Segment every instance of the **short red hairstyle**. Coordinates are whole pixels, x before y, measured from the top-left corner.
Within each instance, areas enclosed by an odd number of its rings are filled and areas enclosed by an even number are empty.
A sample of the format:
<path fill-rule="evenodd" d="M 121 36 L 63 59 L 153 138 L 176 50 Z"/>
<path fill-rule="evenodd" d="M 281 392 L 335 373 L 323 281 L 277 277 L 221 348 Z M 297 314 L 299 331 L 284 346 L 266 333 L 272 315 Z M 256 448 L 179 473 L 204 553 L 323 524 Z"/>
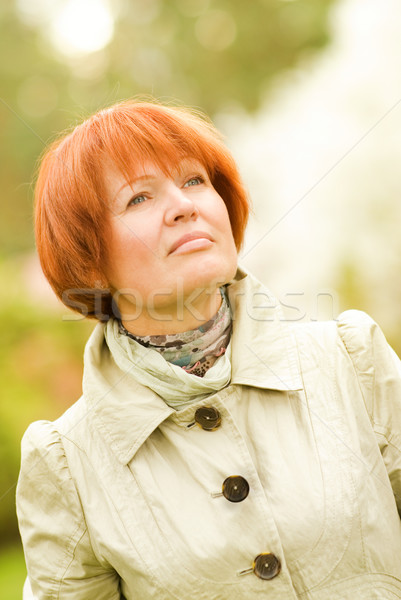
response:
<path fill-rule="evenodd" d="M 154 102 L 125 101 L 98 112 L 52 144 L 42 158 L 35 190 L 35 226 L 37 247 L 43 271 L 58 297 L 69 307 L 86 316 L 106 320 L 114 314 L 111 292 L 99 283 L 104 280 L 102 266 L 107 262 L 107 240 L 110 210 L 103 175 L 106 162 L 112 162 L 127 179 L 146 161 L 151 161 L 167 173 L 184 158 L 195 158 L 206 168 L 212 184 L 227 206 L 234 239 L 238 250 L 242 245 L 249 209 L 247 195 L 232 156 L 222 141 L 221 135 L 204 116 L 180 107 L 170 107 Z"/>

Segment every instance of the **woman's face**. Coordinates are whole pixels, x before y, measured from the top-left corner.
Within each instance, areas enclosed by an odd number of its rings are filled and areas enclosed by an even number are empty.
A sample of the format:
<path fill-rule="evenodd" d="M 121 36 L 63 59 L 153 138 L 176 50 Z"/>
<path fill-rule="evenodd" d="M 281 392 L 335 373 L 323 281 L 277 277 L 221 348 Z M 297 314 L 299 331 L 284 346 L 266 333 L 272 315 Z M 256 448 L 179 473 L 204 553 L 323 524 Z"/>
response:
<path fill-rule="evenodd" d="M 153 310 L 155 315 L 173 313 L 180 309 L 180 303 L 191 302 L 195 306 L 205 302 L 205 294 L 215 298 L 217 288 L 229 281 L 235 275 L 237 264 L 237 253 L 225 203 L 213 187 L 204 167 L 195 159 L 184 159 L 170 175 L 165 175 L 154 163 L 147 163 L 129 182 L 119 173 L 109 170 L 106 181 L 111 203 L 111 233 L 106 277 L 111 288 L 117 290 L 116 299 L 124 319 L 137 318 L 140 305 L 147 311 Z"/>

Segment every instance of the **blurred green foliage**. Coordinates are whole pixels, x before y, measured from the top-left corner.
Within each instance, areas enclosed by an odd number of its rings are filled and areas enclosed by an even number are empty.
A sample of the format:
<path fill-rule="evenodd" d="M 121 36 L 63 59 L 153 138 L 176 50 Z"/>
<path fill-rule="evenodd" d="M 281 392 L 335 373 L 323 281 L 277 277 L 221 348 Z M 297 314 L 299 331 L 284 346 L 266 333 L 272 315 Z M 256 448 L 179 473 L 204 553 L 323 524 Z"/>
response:
<path fill-rule="evenodd" d="M 5 600 L 21 600 L 22 596 L 22 589 L 26 574 L 24 558 L 22 548 L 19 544 L 14 544 L 5 549 L 0 549 L 0 582 L 1 598 Z"/>

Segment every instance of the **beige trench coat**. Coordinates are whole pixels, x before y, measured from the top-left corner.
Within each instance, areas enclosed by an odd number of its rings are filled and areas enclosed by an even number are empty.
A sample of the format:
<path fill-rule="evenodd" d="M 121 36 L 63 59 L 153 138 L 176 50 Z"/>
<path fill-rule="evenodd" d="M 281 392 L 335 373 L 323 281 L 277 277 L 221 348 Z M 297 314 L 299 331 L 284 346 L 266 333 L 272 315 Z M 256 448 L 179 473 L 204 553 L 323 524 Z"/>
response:
<path fill-rule="evenodd" d="M 137 384 L 130 375 L 119 370 L 105 343 L 102 324 L 97 324 L 85 351 L 84 396 L 54 423 L 43 421 L 32 424 L 22 439 L 22 465 L 17 494 L 17 508 L 30 582 L 36 598 L 75 600 L 179 600 L 269 599 L 280 600 L 361 600 L 401 598 L 401 527 L 397 506 L 401 510 L 401 392 L 400 363 L 377 326 L 366 314 L 350 310 L 331 323 L 285 323 L 267 290 L 251 276 L 240 273 L 228 289 L 234 314 L 231 385 L 206 399 L 177 413 L 152 391 Z M 248 497 L 236 504 L 217 494 L 227 476 L 242 475 L 251 487 Z M 202 405 L 217 407 L 222 419 L 220 427 L 210 432 L 193 425 L 195 410 Z M 254 559 L 263 552 L 273 556 L 282 569 L 270 579 L 261 579 L 252 570 Z"/>

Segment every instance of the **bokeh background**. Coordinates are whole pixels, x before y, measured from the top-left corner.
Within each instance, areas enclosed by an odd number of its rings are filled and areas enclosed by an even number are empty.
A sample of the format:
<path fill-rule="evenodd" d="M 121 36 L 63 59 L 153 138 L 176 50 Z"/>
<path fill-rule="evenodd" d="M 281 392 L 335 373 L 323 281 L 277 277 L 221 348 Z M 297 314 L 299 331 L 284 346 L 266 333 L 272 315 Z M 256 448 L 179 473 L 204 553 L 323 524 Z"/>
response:
<path fill-rule="evenodd" d="M 94 324 L 76 318 L 56 301 L 42 276 L 35 253 L 32 222 L 33 185 L 38 158 L 50 140 L 96 110 L 127 97 L 149 94 L 170 103 L 179 102 L 205 110 L 225 135 L 253 200 L 253 212 L 241 263 L 265 282 L 277 296 L 289 320 L 312 320 L 335 317 L 346 308 L 366 309 L 381 325 L 394 348 L 401 353 L 401 237 L 399 233 L 401 210 L 401 45 L 399 39 L 401 4 L 394 0 L 140 0 L 0 0 L 0 325 L 1 329 L 0 364 L 0 596 L 6 600 L 20 599 L 25 570 L 15 517 L 14 498 L 19 465 L 19 441 L 31 420 L 56 418 L 80 395 L 83 345 Z"/>

